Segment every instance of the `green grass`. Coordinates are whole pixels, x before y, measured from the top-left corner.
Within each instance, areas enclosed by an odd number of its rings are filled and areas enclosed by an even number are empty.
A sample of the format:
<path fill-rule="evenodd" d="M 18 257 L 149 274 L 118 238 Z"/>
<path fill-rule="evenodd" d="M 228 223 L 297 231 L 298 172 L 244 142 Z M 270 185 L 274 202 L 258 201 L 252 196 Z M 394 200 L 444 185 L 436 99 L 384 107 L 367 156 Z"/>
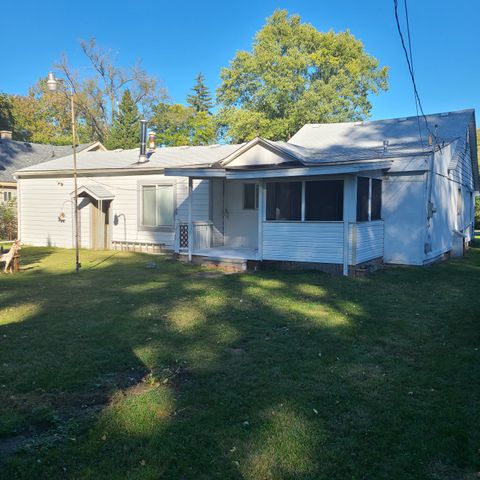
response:
<path fill-rule="evenodd" d="M 447 262 L 423 269 L 395 268 L 358 279 L 335 277 L 319 273 L 265 272 L 249 275 L 204 276 L 201 268 L 138 254 L 82 251 L 83 269 L 79 275 L 72 274 L 73 251 L 46 248 L 23 248 L 23 272 L 17 275 L 0 275 L 0 478 L 158 479 L 474 479 L 479 468 L 480 428 L 480 327 L 480 249 L 474 247 L 465 259 Z M 152 259 L 157 262 L 157 269 L 144 268 Z"/>

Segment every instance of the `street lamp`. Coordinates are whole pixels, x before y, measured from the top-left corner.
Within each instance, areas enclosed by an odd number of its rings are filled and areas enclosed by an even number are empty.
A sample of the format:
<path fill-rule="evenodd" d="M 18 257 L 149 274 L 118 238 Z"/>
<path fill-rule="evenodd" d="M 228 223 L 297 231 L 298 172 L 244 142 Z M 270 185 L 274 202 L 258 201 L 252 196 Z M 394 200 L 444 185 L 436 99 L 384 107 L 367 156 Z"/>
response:
<path fill-rule="evenodd" d="M 74 103 L 74 96 L 75 94 L 73 86 L 71 82 L 69 82 L 70 90 L 71 118 L 72 141 L 73 155 L 73 167 L 74 189 L 74 221 L 75 227 L 75 254 L 76 258 L 75 263 L 75 268 L 77 274 L 81 266 L 79 259 L 79 217 L 78 204 L 77 181 L 77 172 L 76 149 L 76 127 Z M 62 79 L 56 79 L 53 72 L 49 72 L 47 80 L 47 87 L 49 91 L 53 92 L 57 91 L 60 82 L 66 82 Z"/>

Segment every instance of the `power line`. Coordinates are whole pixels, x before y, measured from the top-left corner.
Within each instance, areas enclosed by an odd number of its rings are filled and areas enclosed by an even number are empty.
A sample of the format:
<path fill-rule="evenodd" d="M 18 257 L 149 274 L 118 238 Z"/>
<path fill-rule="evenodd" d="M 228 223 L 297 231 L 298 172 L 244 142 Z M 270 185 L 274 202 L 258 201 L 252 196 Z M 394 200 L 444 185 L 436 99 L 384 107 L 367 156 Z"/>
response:
<path fill-rule="evenodd" d="M 412 57 L 410 57 L 406 46 L 405 41 L 401 27 L 398 12 L 398 0 L 394 0 L 394 10 L 397 29 L 400 37 L 401 43 L 405 56 L 410 76 L 412 81 L 416 102 L 424 120 L 426 128 L 432 137 L 436 139 L 436 135 L 432 132 L 429 126 L 428 121 L 423 109 L 415 80 L 415 76 L 413 68 L 413 62 Z M 410 56 L 411 54 L 411 40 L 409 28 L 408 13 L 407 0 L 404 0 L 405 7 L 406 9 L 407 25 Z M 417 119 L 418 117 L 418 110 L 417 112 Z"/>
<path fill-rule="evenodd" d="M 404 0 L 404 4 L 406 24 L 407 29 L 408 47 L 411 67 L 414 75 L 414 66 L 412 50 L 412 44 L 411 39 L 409 19 L 408 10 L 407 0 Z M 421 130 L 419 114 L 419 110 L 417 98 L 414 92 L 414 96 L 416 112 L 417 123 L 419 134 L 421 144 L 422 148 L 424 147 L 423 138 Z"/>

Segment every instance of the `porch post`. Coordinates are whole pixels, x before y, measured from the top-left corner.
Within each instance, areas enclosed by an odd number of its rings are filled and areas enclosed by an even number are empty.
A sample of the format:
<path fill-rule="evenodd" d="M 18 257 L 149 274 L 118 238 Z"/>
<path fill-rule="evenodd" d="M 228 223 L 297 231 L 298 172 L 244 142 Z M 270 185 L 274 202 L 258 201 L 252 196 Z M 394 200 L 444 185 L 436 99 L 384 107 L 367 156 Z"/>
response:
<path fill-rule="evenodd" d="M 263 219 L 265 218 L 264 211 L 265 200 L 264 189 L 265 184 L 264 180 L 260 180 L 259 185 L 258 211 L 258 235 L 257 244 L 258 254 L 259 260 L 263 260 Z"/>
<path fill-rule="evenodd" d="M 192 201 L 193 185 L 193 181 L 192 177 L 188 177 L 188 261 L 191 262 L 192 260 L 193 243 L 192 220 Z"/>

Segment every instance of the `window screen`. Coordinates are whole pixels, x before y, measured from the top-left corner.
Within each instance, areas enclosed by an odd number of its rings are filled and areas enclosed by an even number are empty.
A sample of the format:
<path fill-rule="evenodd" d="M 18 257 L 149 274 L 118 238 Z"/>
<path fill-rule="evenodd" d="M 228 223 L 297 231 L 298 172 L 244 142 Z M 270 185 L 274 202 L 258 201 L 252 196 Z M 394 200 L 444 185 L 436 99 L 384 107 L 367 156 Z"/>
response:
<path fill-rule="evenodd" d="M 156 226 L 156 186 L 144 186 L 142 189 L 142 225 L 147 226 Z"/>
<path fill-rule="evenodd" d="M 243 184 L 244 190 L 244 195 L 243 208 L 250 210 L 258 209 L 258 185 L 253 183 Z"/>
<path fill-rule="evenodd" d="M 371 220 L 377 220 L 381 219 L 382 197 L 382 181 L 378 179 L 372 179 L 372 187 L 371 210 Z"/>
<path fill-rule="evenodd" d="M 339 221 L 343 220 L 343 180 L 333 180 L 331 181 L 307 181 L 305 184 L 305 220 L 310 221 Z"/>
<path fill-rule="evenodd" d="M 142 191 L 141 220 L 141 224 L 148 227 L 173 226 L 174 220 L 174 199 L 173 192 L 174 190 L 172 185 L 150 185 L 146 186 L 142 186 Z"/>
<path fill-rule="evenodd" d="M 266 220 L 282 220 L 286 221 L 291 220 L 301 220 L 302 186 L 302 182 L 268 182 L 267 187 L 266 212 Z"/>
<path fill-rule="evenodd" d="M 365 221 L 369 221 L 369 178 L 363 177 L 357 177 L 357 222 Z"/>

